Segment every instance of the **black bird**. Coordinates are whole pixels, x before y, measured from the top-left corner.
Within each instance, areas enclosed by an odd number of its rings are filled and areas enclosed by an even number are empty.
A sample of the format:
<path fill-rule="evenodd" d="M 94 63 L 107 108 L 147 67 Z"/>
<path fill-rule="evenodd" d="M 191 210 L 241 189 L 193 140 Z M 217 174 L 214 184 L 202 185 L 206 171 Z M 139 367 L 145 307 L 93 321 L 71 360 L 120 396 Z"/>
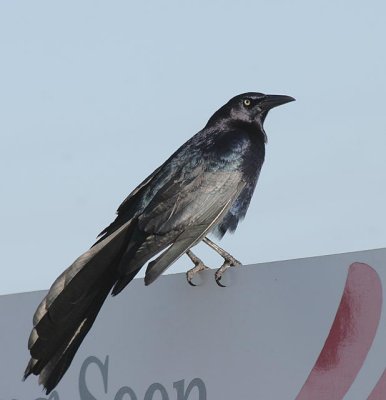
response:
<path fill-rule="evenodd" d="M 221 238 L 227 231 L 233 232 L 246 213 L 265 157 L 265 144 L 267 139 L 263 124 L 269 109 L 295 100 L 291 97 L 250 92 L 234 97 L 211 117 L 205 127 L 184 144 L 129 195 L 118 208 L 116 219 L 99 235 L 99 240 L 57 278 L 35 312 L 28 346 L 31 356 L 24 375 L 24 379 L 31 374 L 39 375 L 39 383 L 44 385 L 47 394 L 56 386 L 68 368 L 77 350 L 93 323 L 110 290 L 114 296 L 120 293 L 150 259 L 159 255 L 147 265 L 145 284 L 150 285 L 164 271 L 181 256 L 186 253 L 197 266 L 187 273 L 190 284 L 193 274 L 207 267 L 189 249 L 203 240 L 224 257 L 224 264 L 216 273 L 216 281 L 220 283 L 221 275 L 228 267 L 240 264 L 237 260 L 220 248 L 205 236 L 211 231 Z"/>

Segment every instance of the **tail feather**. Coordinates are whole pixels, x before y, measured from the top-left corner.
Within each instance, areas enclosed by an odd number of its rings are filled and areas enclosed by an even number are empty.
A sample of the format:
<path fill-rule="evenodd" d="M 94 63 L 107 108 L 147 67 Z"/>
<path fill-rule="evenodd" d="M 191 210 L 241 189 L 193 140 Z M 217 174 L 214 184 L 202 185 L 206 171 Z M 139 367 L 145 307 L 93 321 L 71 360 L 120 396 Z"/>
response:
<path fill-rule="evenodd" d="M 48 394 L 55 388 L 69 367 L 77 351 L 83 340 L 92 326 L 100 309 L 102 306 L 113 284 L 110 282 L 101 290 L 85 313 L 86 317 L 79 323 L 77 330 L 68 343 L 60 348 L 41 371 L 38 382 L 44 386 Z"/>
<path fill-rule="evenodd" d="M 59 276 L 52 286 L 47 295 L 40 304 L 33 318 L 34 327 L 31 333 L 28 345 L 31 355 L 31 359 L 26 368 L 24 379 L 31 374 L 39 375 L 39 383 L 43 384 L 48 394 L 58 383 L 68 368 L 77 350 L 93 324 L 98 313 L 111 289 L 117 280 L 119 260 L 124 252 L 128 237 L 131 232 L 131 221 L 128 221 L 109 236 L 100 241 L 80 257 L 65 271 Z"/>

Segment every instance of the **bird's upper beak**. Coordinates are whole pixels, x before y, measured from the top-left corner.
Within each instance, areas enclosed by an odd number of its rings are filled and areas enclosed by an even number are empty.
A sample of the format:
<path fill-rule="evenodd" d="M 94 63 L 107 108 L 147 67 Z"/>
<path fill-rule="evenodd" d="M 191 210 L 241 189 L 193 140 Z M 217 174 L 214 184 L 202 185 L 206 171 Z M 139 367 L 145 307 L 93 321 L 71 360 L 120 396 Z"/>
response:
<path fill-rule="evenodd" d="M 292 97 L 284 95 L 266 95 L 264 99 L 260 102 L 260 106 L 263 110 L 267 111 L 275 107 L 285 104 L 289 102 L 295 101 L 296 100 Z"/>

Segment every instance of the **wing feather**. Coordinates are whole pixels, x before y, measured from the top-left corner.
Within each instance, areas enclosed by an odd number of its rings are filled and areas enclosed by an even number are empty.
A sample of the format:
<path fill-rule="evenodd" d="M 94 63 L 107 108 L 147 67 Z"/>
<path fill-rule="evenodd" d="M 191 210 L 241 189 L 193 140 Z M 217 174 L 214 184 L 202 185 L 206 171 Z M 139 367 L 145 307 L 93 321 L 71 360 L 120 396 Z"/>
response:
<path fill-rule="evenodd" d="M 148 264 L 145 279 L 145 284 L 148 285 L 155 281 L 164 271 L 188 250 L 200 241 L 204 237 L 229 209 L 232 203 L 244 186 L 242 181 L 235 189 L 233 194 L 229 196 L 228 200 L 224 203 L 219 201 L 217 204 L 215 203 L 201 215 L 201 221 L 187 227 L 184 231 L 168 249 L 161 254 L 158 258 Z"/>
<path fill-rule="evenodd" d="M 147 271 L 146 284 L 153 282 L 159 275 L 190 248 L 199 242 L 209 231 L 215 227 L 230 208 L 234 201 L 245 186 L 239 172 L 228 172 L 216 171 L 198 175 L 194 178 L 190 179 L 188 183 L 184 180 L 171 182 L 162 189 L 139 217 L 137 227 L 139 234 L 145 235 L 146 239 L 142 241 L 140 246 L 136 249 L 134 254 L 122 257 L 125 262 L 120 264 L 120 278 L 113 290 L 113 294 L 119 293 L 131 279 L 131 275 L 138 270 L 152 257 L 163 251 L 159 257 L 149 264 Z"/>

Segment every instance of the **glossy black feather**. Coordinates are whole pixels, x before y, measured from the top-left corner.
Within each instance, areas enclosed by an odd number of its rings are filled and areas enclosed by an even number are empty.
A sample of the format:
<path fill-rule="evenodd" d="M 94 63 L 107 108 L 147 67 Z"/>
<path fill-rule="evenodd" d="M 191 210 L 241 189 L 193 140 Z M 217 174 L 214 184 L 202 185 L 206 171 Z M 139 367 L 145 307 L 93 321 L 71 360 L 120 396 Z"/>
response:
<path fill-rule="evenodd" d="M 68 368 L 76 352 L 93 323 L 108 294 L 118 294 L 150 259 L 157 256 L 147 267 L 145 284 L 150 284 L 167 268 L 189 249 L 203 239 L 208 232 L 215 232 L 221 237 L 228 231 L 234 231 L 238 223 L 245 215 L 264 161 L 266 136 L 263 127 L 263 122 L 270 108 L 294 100 L 286 96 L 265 95 L 260 93 L 246 93 L 235 97 L 217 111 L 209 120 L 206 126 L 183 145 L 132 192 L 118 208 L 116 219 L 101 233 L 98 241 L 57 278 L 35 313 L 28 345 L 31 357 L 25 372 L 25 378 L 31 374 L 39 375 L 39 381 L 49 393 L 58 383 Z"/>

